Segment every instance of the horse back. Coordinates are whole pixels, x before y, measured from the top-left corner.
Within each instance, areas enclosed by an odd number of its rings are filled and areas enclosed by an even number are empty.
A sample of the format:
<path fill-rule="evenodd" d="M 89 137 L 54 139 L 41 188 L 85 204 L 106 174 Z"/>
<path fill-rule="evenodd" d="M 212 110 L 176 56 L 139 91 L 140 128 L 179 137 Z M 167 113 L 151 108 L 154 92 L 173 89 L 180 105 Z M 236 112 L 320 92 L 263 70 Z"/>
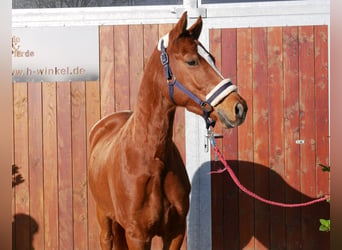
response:
<path fill-rule="evenodd" d="M 122 111 L 113 113 L 108 115 L 104 117 L 96 123 L 93 126 L 90 131 L 89 136 L 89 141 L 90 149 L 91 151 L 101 138 L 103 138 L 113 134 L 116 134 L 119 130 L 126 122 L 132 114 L 133 112 L 128 110 L 126 111 Z"/>

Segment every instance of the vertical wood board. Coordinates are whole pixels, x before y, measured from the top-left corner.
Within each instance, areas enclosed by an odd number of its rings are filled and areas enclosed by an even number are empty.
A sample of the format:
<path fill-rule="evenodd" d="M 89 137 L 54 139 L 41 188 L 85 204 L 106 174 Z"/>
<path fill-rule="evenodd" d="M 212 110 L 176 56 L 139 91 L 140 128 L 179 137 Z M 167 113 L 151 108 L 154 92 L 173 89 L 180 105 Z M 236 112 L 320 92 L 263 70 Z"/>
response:
<path fill-rule="evenodd" d="M 249 28 L 237 30 L 237 83 L 240 95 L 244 97 L 248 106 L 248 111 L 244 125 L 238 128 L 238 154 L 239 180 L 250 190 L 254 190 L 253 161 L 254 161 L 253 152 L 253 116 L 250 114 L 253 109 L 253 94 L 252 53 L 252 30 Z M 255 241 L 254 236 L 254 200 L 250 197 L 239 191 L 239 231 L 237 236 L 235 237 L 240 239 L 240 249 L 253 249 Z"/>
<path fill-rule="evenodd" d="M 48 83 L 42 83 L 42 95 L 43 117 L 43 161 L 44 171 L 43 175 L 44 181 L 44 227 L 45 235 L 44 239 L 45 245 L 45 249 L 59 249 L 58 232 L 58 219 L 56 222 L 59 213 L 58 208 L 58 190 L 57 145 L 56 108 L 56 83 L 52 82 Z"/>
<path fill-rule="evenodd" d="M 59 200 L 58 209 L 59 213 L 58 217 L 59 233 L 59 243 L 60 249 L 73 249 L 73 213 L 72 180 L 72 175 L 73 171 L 72 166 L 72 147 L 71 124 L 71 90 L 69 82 L 61 82 L 57 84 L 57 121 L 58 151 L 58 158 L 57 162 L 58 168 L 58 190 Z"/>

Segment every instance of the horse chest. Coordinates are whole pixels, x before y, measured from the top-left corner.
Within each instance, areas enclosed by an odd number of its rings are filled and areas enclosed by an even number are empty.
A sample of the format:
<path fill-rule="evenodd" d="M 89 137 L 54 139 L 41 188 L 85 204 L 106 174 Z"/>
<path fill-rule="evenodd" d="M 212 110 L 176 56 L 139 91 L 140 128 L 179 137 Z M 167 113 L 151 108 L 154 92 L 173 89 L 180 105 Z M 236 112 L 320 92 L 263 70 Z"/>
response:
<path fill-rule="evenodd" d="M 142 155 L 132 152 L 126 152 L 125 154 L 117 157 L 125 166 L 118 166 L 112 170 L 113 180 L 112 178 L 113 187 L 111 191 L 115 193 L 112 197 L 114 197 L 113 204 L 119 217 L 128 218 L 130 214 L 138 215 L 139 220 L 146 219 L 146 223 L 152 226 L 167 221 L 177 213 L 186 214 L 188 207 L 188 197 L 190 189 L 190 185 L 183 164 L 178 157 L 174 161 L 169 160 L 164 163 L 163 161 Z M 126 208 L 128 207 L 132 210 L 130 211 Z M 138 218 L 130 218 L 135 220 Z"/>

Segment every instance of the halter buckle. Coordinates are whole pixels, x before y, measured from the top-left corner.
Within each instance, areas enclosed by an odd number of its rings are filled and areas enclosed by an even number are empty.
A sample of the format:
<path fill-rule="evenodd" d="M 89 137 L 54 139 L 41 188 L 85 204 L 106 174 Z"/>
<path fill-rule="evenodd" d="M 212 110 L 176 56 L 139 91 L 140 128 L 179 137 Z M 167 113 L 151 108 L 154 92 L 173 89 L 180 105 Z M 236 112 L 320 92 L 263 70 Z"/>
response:
<path fill-rule="evenodd" d="M 174 86 L 176 81 L 176 77 L 174 76 L 173 75 L 171 79 L 168 79 L 166 80 L 168 85 L 173 87 Z"/>
<path fill-rule="evenodd" d="M 211 113 L 213 111 L 213 107 L 209 102 L 205 101 L 201 103 L 201 107 L 204 112 Z"/>

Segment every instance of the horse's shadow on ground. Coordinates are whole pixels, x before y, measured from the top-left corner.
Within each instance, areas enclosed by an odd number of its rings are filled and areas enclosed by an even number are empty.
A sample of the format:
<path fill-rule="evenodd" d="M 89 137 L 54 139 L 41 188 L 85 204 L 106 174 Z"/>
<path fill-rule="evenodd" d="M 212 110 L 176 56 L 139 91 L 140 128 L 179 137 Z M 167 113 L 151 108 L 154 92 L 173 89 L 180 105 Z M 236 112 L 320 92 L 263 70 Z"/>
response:
<path fill-rule="evenodd" d="M 197 230 L 198 224 L 197 220 L 204 218 L 197 215 L 198 211 L 193 210 L 211 211 L 212 226 L 201 225 L 201 230 L 205 235 L 210 227 L 211 233 L 212 249 L 242 249 L 248 245 L 253 236 L 259 242 L 268 249 L 329 249 L 329 233 L 319 231 L 320 218 L 330 218 L 329 212 L 330 206 L 328 202 L 322 202 L 303 208 L 279 208 L 267 205 L 241 192 L 226 171 L 220 174 L 208 175 L 210 169 L 224 168 L 221 163 L 214 161 L 204 163 L 196 172 L 192 180 L 192 187 L 188 222 L 190 228 Z M 249 187 L 259 195 L 265 198 L 270 198 L 279 202 L 292 203 L 302 202 L 311 200 L 316 197 L 310 197 L 293 188 L 276 172 L 265 166 L 251 162 L 236 161 L 227 161 L 244 186 Z M 239 176 L 239 171 L 250 174 L 253 183 L 248 182 Z M 211 198 L 207 198 L 202 190 L 207 188 L 202 186 L 211 185 Z M 199 242 L 208 236 L 197 235 Z M 257 173 L 259 180 L 253 179 L 253 173 Z M 206 184 L 205 178 L 211 178 L 210 184 Z M 265 193 L 257 193 L 262 189 Z M 211 204 L 210 210 L 206 204 Z M 206 249 L 201 247 L 199 249 Z"/>

